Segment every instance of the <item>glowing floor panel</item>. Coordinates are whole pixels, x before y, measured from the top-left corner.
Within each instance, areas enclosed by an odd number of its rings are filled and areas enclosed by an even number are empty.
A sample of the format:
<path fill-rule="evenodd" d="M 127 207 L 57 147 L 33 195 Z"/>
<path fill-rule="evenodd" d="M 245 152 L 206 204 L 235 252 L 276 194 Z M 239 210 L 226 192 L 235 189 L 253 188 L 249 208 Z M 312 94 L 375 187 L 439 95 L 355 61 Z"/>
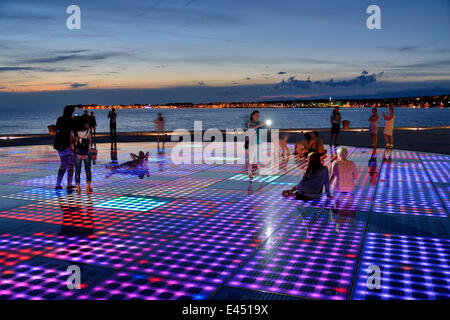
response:
<path fill-rule="evenodd" d="M 174 164 L 171 159 L 172 143 L 167 143 L 165 153 L 158 152 L 154 143 L 120 143 L 116 154 L 112 153 L 109 144 L 98 144 L 98 160 L 92 167 L 94 193 L 86 193 L 84 171 L 82 175 L 82 193 L 54 190 L 59 161 L 57 153 L 49 146 L 0 148 L 0 295 L 0 299 L 129 299 L 198 300 L 230 297 L 276 299 L 450 299 L 450 174 L 450 156 L 403 150 L 384 151 L 348 146 L 350 160 L 355 161 L 358 175 L 354 193 L 333 193 L 333 200 L 326 197 L 308 202 L 281 197 L 281 192 L 300 182 L 306 167 L 306 159 L 293 156 L 282 158 L 271 174 L 247 179 L 247 166 L 240 164 Z M 149 151 L 148 175 L 140 176 L 123 170 L 112 174 L 108 165 L 130 161 L 129 154 L 138 150 Z M 69 289 L 67 283 L 69 276 L 67 269 L 70 265 L 80 266 L 82 282 L 78 289 Z M 368 287 L 368 268 L 380 268 L 380 287 Z M 322 161 L 329 169 L 337 157 L 333 147 Z M 214 155 L 214 160 L 229 159 L 224 155 Z M 201 145 L 195 144 L 194 153 L 202 151 Z"/>

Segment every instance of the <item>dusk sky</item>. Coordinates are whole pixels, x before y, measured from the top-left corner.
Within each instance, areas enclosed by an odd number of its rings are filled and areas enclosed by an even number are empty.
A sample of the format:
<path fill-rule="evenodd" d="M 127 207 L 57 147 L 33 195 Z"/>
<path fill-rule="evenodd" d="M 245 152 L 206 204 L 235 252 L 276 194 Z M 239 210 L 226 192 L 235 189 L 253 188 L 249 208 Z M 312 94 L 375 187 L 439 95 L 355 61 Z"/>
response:
<path fill-rule="evenodd" d="M 307 98 L 325 96 L 401 95 L 435 91 L 450 92 L 450 64 L 449 23 L 450 0 L 400 0 L 396 1 L 360 0 L 273 1 L 265 0 L 200 0 L 96 1 L 0 0 L 0 106 L 7 104 L 25 104 L 37 97 L 68 99 L 67 103 L 160 103 L 180 101 L 197 102 L 255 100 L 289 97 Z M 81 30 L 66 29 L 66 7 L 76 3 L 81 9 Z M 381 30 L 370 30 L 366 27 L 367 7 L 373 3 L 381 7 Z"/>

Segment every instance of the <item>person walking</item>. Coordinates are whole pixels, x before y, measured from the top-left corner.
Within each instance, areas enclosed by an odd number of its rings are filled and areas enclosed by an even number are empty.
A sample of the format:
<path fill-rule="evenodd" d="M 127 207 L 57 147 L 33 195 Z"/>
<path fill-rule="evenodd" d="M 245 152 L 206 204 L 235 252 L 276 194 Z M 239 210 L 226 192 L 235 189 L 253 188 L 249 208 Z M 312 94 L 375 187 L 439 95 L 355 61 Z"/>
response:
<path fill-rule="evenodd" d="M 96 127 L 97 125 L 96 118 L 93 111 L 92 111 L 90 115 L 90 122 L 89 126 L 91 135 L 94 140 L 96 136 Z"/>
<path fill-rule="evenodd" d="M 389 109 L 389 115 L 386 115 L 383 111 L 383 117 L 385 121 L 385 124 L 383 133 L 386 144 L 386 148 L 389 149 L 393 149 L 393 139 L 394 119 L 395 119 L 394 110 L 392 106 L 390 106 Z M 390 144 L 389 142 L 390 139 Z"/>
<path fill-rule="evenodd" d="M 164 126 L 165 119 L 162 117 L 162 113 L 158 113 L 158 116 L 154 121 L 156 127 L 157 139 L 157 147 L 159 150 L 160 146 L 160 140 L 162 140 L 163 150 L 164 148 L 165 141 Z"/>
<path fill-rule="evenodd" d="M 110 137 L 111 141 L 116 141 L 117 138 L 116 127 L 117 113 L 115 112 L 115 108 L 111 108 L 113 109 L 108 113 L 108 117 L 110 121 Z"/>
<path fill-rule="evenodd" d="M 377 108 L 372 108 L 372 113 L 370 117 L 369 118 L 369 130 L 371 137 L 372 142 L 371 146 L 372 148 L 376 148 L 377 147 L 377 143 L 378 125 L 379 115 L 377 111 Z"/>
<path fill-rule="evenodd" d="M 86 175 L 87 188 L 87 192 L 90 193 L 92 192 L 91 183 L 92 178 L 91 169 L 91 151 L 92 139 L 89 128 L 89 124 L 85 124 L 82 120 L 77 125 L 74 139 L 75 163 L 75 171 L 76 189 L 77 193 L 81 193 L 81 188 L 80 184 L 81 180 L 81 171 L 82 163 L 84 162 L 85 171 Z"/>
<path fill-rule="evenodd" d="M 340 133 L 341 119 L 341 115 L 339 111 L 341 109 L 337 106 L 333 111 L 330 118 L 331 125 L 330 146 L 334 146 L 337 147 L 338 145 L 337 140 L 338 142 L 338 137 Z"/>
<path fill-rule="evenodd" d="M 74 169 L 73 133 L 72 135 L 73 125 L 73 114 L 75 110 L 75 107 L 71 105 L 67 105 L 64 109 L 62 116 L 57 119 L 56 126 L 56 133 L 54 145 L 54 149 L 57 150 L 60 160 L 60 167 L 58 171 L 55 189 L 57 190 L 62 189 L 61 183 L 66 171 L 67 173 L 67 190 L 72 190 L 75 188 L 72 184 Z"/>

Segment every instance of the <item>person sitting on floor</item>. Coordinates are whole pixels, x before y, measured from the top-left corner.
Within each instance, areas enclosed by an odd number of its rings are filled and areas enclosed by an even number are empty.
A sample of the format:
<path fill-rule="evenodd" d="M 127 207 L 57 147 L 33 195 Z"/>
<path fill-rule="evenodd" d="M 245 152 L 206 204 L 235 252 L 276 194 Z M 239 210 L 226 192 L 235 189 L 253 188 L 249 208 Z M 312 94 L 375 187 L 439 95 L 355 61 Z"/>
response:
<path fill-rule="evenodd" d="M 319 138 L 319 134 L 317 131 L 313 131 L 311 136 L 310 151 L 313 151 L 319 154 L 319 156 L 322 156 L 326 154 L 326 151 L 324 147 L 323 141 Z"/>
<path fill-rule="evenodd" d="M 304 135 L 305 140 L 304 140 L 300 142 L 296 143 L 295 152 L 294 154 L 301 156 L 304 156 L 308 154 L 310 147 L 311 140 L 311 136 L 310 133 L 306 132 Z"/>
<path fill-rule="evenodd" d="M 289 190 L 285 190 L 281 193 L 284 197 L 295 196 L 296 199 L 301 200 L 310 200 L 317 199 L 321 198 L 324 186 L 325 187 L 326 193 L 329 198 L 332 198 L 330 191 L 329 182 L 329 177 L 328 168 L 322 165 L 320 157 L 318 153 L 314 152 L 308 155 L 308 162 L 306 170 L 304 175 L 302 179 L 298 185 Z"/>
<path fill-rule="evenodd" d="M 353 161 L 347 160 L 348 152 L 347 148 L 343 147 L 338 147 L 337 152 L 338 160 L 334 162 L 331 168 L 331 172 L 330 181 L 333 190 L 337 192 L 353 192 L 357 178 L 357 172 L 355 163 Z"/>

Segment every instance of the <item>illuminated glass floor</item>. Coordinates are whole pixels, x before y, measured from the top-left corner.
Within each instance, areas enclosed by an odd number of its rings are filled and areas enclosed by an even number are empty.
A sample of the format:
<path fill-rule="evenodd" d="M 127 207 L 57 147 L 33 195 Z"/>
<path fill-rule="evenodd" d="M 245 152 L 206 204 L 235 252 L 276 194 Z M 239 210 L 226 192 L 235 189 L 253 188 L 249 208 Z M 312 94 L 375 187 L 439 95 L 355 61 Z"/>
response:
<path fill-rule="evenodd" d="M 270 176 L 255 177 L 252 182 L 247 179 L 245 166 L 241 164 L 177 165 L 170 160 L 170 144 L 164 153 L 158 152 L 152 143 L 124 143 L 111 150 L 109 144 L 98 145 L 99 155 L 93 170 L 93 194 L 53 190 L 59 163 L 56 152 L 47 146 L 0 148 L 0 299 L 336 299 L 450 299 L 450 293 L 450 179 L 449 174 L 450 156 L 398 150 L 388 151 L 349 147 L 350 159 L 356 162 L 358 173 L 357 188 L 353 194 L 341 194 L 330 200 L 323 198 L 312 203 L 281 198 L 281 191 L 300 181 L 305 165 L 304 161 L 291 156 L 281 161 L 279 169 Z M 141 172 L 120 171 L 111 175 L 107 165 L 128 161 L 130 152 L 136 153 L 140 150 L 151 152 L 148 167 Z M 80 289 L 69 289 L 67 267 L 77 265 L 81 271 Z M 380 286 L 370 289 L 367 283 L 372 281 L 367 269 L 376 266 L 380 271 Z M 330 153 L 324 161 L 329 168 L 336 156 Z M 202 150 L 195 146 L 196 153 Z"/>

